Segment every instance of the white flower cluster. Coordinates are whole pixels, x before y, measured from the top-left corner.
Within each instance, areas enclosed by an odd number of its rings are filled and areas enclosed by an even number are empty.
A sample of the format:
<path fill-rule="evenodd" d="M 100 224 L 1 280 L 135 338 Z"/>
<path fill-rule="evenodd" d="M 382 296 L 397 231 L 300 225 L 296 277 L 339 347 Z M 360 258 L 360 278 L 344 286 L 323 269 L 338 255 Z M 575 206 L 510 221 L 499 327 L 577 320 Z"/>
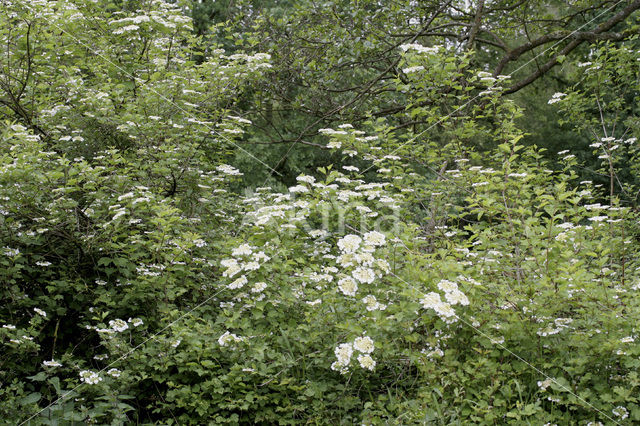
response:
<path fill-rule="evenodd" d="M 358 283 L 363 284 L 372 284 L 377 277 L 389 272 L 390 270 L 389 264 L 383 259 L 376 259 L 373 255 L 377 247 L 385 245 L 386 241 L 385 235 L 376 231 L 372 231 L 364 234 L 364 239 L 354 234 L 349 234 L 338 240 L 337 245 L 341 253 L 337 258 L 338 264 L 346 270 L 353 268 L 351 271 L 351 276 L 344 276 L 338 280 L 338 287 L 343 294 L 347 296 L 354 297 L 358 289 Z M 375 301 L 370 305 L 379 307 Z"/>
<path fill-rule="evenodd" d="M 434 292 L 429 292 L 419 301 L 425 309 L 431 309 L 435 310 L 438 315 L 445 321 L 449 321 L 452 317 L 455 318 L 455 312 L 449 303 L 443 302 L 439 294 Z"/>
<path fill-rule="evenodd" d="M 387 305 L 379 303 L 374 295 L 366 295 L 362 300 L 362 301 L 365 305 L 367 311 L 373 311 L 378 310 L 382 311 L 386 309 Z"/>
<path fill-rule="evenodd" d="M 122 332 L 128 329 L 129 328 L 128 323 L 121 319 L 117 319 L 115 320 L 111 320 L 109 321 L 109 325 L 111 329 L 117 332 Z"/>
<path fill-rule="evenodd" d="M 289 192 L 294 193 L 308 193 L 309 191 L 309 190 L 306 186 L 302 185 L 297 185 L 295 186 L 289 187 Z"/>
<path fill-rule="evenodd" d="M 343 343 L 337 346 L 334 351 L 337 360 L 331 366 L 331 370 L 338 371 L 343 374 L 347 374 L 354 350 L 360 353 L 357 357 L 357 361 L 362 368 L 373 371 L 376 365 L 376 361 L 370 355 L 374 350 L 375 348 L 373 339 L 367 336 L 357 337 L 352 343 Z"/>
<path fill-rule="evenodd" d="M 353 345 L 356 350 L 360 352 L 365 354 L 369 354 L 373 352 L 374 348 L 374 343 L 372 339 L 367 336 L 362 337 L 355 338 Z"/>
<path fill-rule="evenodd" d="M 348 366 L 351 360 L 353 352 L 353 345 L 350 343 L 342 343 L 335 348 L 334 352 L 336 356 L 337 360 L 331 365 L 331 369 L 335 371 L 339 371 L 344 374 L 348 371 Z"/>
<path fill-rule="evenodd" d="M 548 102 L 548 104 L 553 104 L 562 100 L 567 94 L 561 92 L 557 92 L 553 94 L 551 99 Z"/>
<path fill-rule="evenodd" d="M 408 74 L 415 73 L 424 70 L 424 66 L 413 66 L 402 69 L 403 73 Z"/>
<path fill-rule="evenodd" d="M 358 281 L 362 283 L 370 284 L 374 281 L 376 276 L 374 271 L 372 269 L 365 267 L 358 267 L 352 272 L 352 276 Z"/>
<path fill-rule="evenodd" d="M 56 361 L 53 359 L 49 361 L 43 361 L 43 366 L 48 367 L 60 367 L 63 365 L 57 361 Z"/>
<path fill-rule="evenodd" d="M 338 241 L 337 244 L 340 250 L 344 253 L 354 253 L 360 246 L 362 240 L 359 236 L 350 234 L 352 235 L 347 235 Z"/>
<path fill-rule="evenodd" d="M 314 177 L 305 175 L 297 176 L 298 184 L 289 188 L 289 192 L 282 194 L 254 194 L 243 201 L 245 203 L 254 205 L 253 210 L 246 215 L 246 221 L 261 227 L 270 226 L 277 224 L 281 229 L 285 229 L 289 232 L 301 230 L 300 224 L 305 224 L 313 209 L 325 214 L 328 209 L 333 209 L 335 205 L 325 201 L 336 199 L 345 203 L 357 200 L 355 208 L 362 216 L 371 217 L 377 217 L 382 213 L 362 204 L 367 201 L 378 200 L 383 205 L 375 207 L 395 209 L 399 207 L 398 200 L 386 195 L 385 188 L 391 184 L 389 182 L 373 183 L 366 183 L 359 179 L 354 179 L 346 176 L 338 171 L 338 176 L 334 179 L 335 183 L 327 184 L 316 182 Z M 344 170 L 358 172 L 358 168 L 354 166 L 343 166 Z M 324 232 L 316 229 L 311 236 Z M 349 188 L 340 188 L 339 182 Z M 263 192 L 256 189 L 256 193 Z M 307 197 L 313 197 L 309 201 Z"/>
<path fill-rule="evenodd" d="M 248 214 L 247 218 L 259 226 L 264 226 L 270 223 L 272 219 L 276 221 L 286 219 L 287 223 L 284 225 L 291 225 L 296 222 L 304 220 L 308 212 L 308 203 L 302 200 L 291 203 L 292 199 L 292 193 L 305 193 L 309 192 L 307 187 L 301 185 L 290 188 L 291 193 L 283 194 L 273 194 L 269 195 L 274 204 L 264 206 L 260 207 L 256 206 L 254 211 Z M 262 200 L 257 197 L 246 199 L 246 202 L 255 203 Z"/>
<path fill-rule="evenodd" d="M 139 30 L 139 26 L 132 24 L 131 25 L 127 25 L 123 27 L 121 27 L 113 31 L 114 34 L 122 34 L 126 32 L 136 31 Z"/>
<path fill-rule="evenodd" d="M 463 292 L 459 290 L 457 283 L 452 281 L 442 279 L 437 285 L 438 289 L 445 293 L 446 302 L 442 300 L 440 294 L 434 292 L 430 292 L 423 297 L 420 302 L 425 309 L 433 309 L 442 320 L 448 323 L 455 322 L 457 317 L 455 311 L 452 306 L 457 304 L 465 306 L 469 305 L 469 301 L 467 297 Z"/>
<path fill-rule="evenodd" d="M 565 329 L 570 327 L 570 325 L 574 320 L 570 318 L 558 318 L 554 320 L 554 323 L 538 330 L 537 333 L 539 336 L 544 337 L 557 334 Z"/>
<path fill-rule="evenodd" d="M 370 246 L 374 246 L 376 247 L 385 245 L 386 241 L 386 239 L 385 235 L 379 232 L 375 231 L 367 232 L 364 236 L 364 241 L 365 245 Z"/>
<path fill-rule="evenodd" d="M 101 380 L 102 382 L 102 377 L 96 372 L 88 370 L 84 370 L 79 373 L 81 381 L 91 385 L 98 384 Z"/>
<path fill-rule="evenodd" d="M 139 326 L 143 324 L 143 320 L 139 318 L 129 318 L 129 320 L 125 321 L 121 319 L 109 320 L 109 328 L 99 328 L 91 326 L 87 326 L 87 329 L 95 329 L 97 332 L 105 334 L 110 335 L 116 332 L 123 332 L 129 329 L 129 324 L 133 327 Z"/>
<path fill-rule="evenodd" d="M 143 320 L 139 318 L 129 318 L 128 321 L 133 327 L 137 327 L 141 325 L 143 325 Z"/>
<path fill-rule="evenodd" d="M 263 68 L 270 68 L 273 66 L 268 62 L 271 58 L 271 55 L 267 53 L 257 53 L 253 55 L 249 55 L 242 53 L 236 53 L 238 54 L 233 54 L 227 57 L 229 60 L 238 61 L 246 61 L 246 66 L 250 71 L 254 71 Z M 221 56 L 223 59 L 224 57 L 222 54 Z"/>
<path fill-rule="evenodd" d="M 223 164 L 220 165 L 216 167 L 216 171 L 217 170 L 222 173 L 227 175 L 238 176 L 244 175 L 239 170 L 229 165 Z"/>
<path fill-rule="evenodd" d="M 348 133 L 347 131 L 343 130 L 336 130 L 329 128 L 321 128 L 323 129 L 319 129 L 318 132 L 325 135 L 347 135 Z"/>
<path fill-rule="evenodd" d="M 612 410 L 612 413 L 616 416 L 620 418 L 620 420 L 624 420 L 629 416 L 629 412 L 628 411 L 625 407 L 621 406 L 618 406 Z"/>
<path fill-rule="evenodd" d="M 497 79 L 493 77 L 491 73 L 485 71 L 481 71 L 477 73 L 477 76 L 481 82 L 485 83 L 490 84 L 494 83 Z"/>
<path fill-rule="evenodd" d="M 291 288 L 292 294 L 306 307 L 323 307 L 322 293 L 326 291 L 328 283 L 333 283 L 333 292 L 360 299 L 362 311 L 369 312 L 387 309 L 386 296 L 375 284 L 378 278 L 390 272 L 390 264 L 381 256 L 377 256 L 376 251 L 387 244 L 387 238 L 383 233 L 374 231 L 361 235 L 346 235 L 337 238 L 335 249 L 331 244 L 333 233 L 322 229 L 310 229 L 297 223 L 308 225 L 304 220 L 315 211 L 325 212 L 335 208 L 335 201 L 344 195 L 350 201 L 355 201 L 354 212 L 366 217 L 376 217 L 398 201 L 387 196 L 389 183 L 367 183 L 353 176 L 348 177 L 339 171 L 336 178 L 329 184 L 317 181 L 313 176 L 303 175 L 298 176 L 296 186 L 282 194 L 271 193 L 271 188 L 257 188 L 243 202 L 251 206 L 246 216 L 251 225 L 257 225 L 266 230 L 275 228 L 286 229 L 288 235 L 299 234 L 306 255 L 319 262 L 318 267 L 296 275 L 296 284 Z M 249 296 L 253 299 L 252 279 L 244 280 L 242 274 L 246 269 L 243 265 L 246 260 L 233 258 L 222 261 L 223 275 L 234 279 L 233 288 L 245 288 L 250 284 L 245 293 L 238 293 L 232 301 L 222 302 L 223 308 L 249 309 L 253 301 L 241 306 L 236 303 Z M 251 256 L 245 247 L 236 251 L 234 255 Z M 358 168 L 354 166 L 344 166 L 343 171 L 358 173 Z M 352 126 L 342 125 L 337 131 L 354 132 Z M 399 157 L 389 156 L 388 161 L 397 161 Z M 255 296 L 255 301 L 266 295 L 260 294 Z M 261 286 L 254 289 L 257 294 L 262 290 Z M 360 294 L 364 286 L 367 291 Z M 370 207 L 366 205 L 375 200 Z M 336 248 L 338 253 L 331 254 Z"/>
<path fill-rule="evenodd" d="M 553 381 L 551 378 L 548 378 L 543 381 L 538 381 L 537 384 L 541 391 L 545 392 L 547 388 L 551 385 Z"/>
<path fill-rule="evenodd" d="M 248 283 L 248 280 L 245 275 L 242 275 L 231 283 L 228 286 L 229 289 L 239 289 L 241 288 Z"/>
<path fill-rule="evenodd" d="M 227 330 L 224 334 L 219 337 L 218 342 L 219 345 L 224 347 L 231 343 L 240 342 L 244 340 L 243 338 L 231 333 Z"/>
<path fill-rule="evenodd" d="M 266 262 L 271 258 L 262 251 L 254 252 L 255 248 L 246 243 L 239 246 L 232 251 L 233 258 L 225 259 L 220 262 L 221 266 L 227 269 L 223 273 L 224 278 L 225 277 L 231 278 L 243 271 L 257 271 L 265 261 Z M 248 282 L 246 275 L 241 275 L 228 285 L 228 289 L 238 289 L 244 287 Z"/>
<path fill-rule="evenodd" d="M 434 54 L 439 52 L 438 51 L 442 47 L 437 45 L 432 47 L 426 47 L 416 43 L 412 43 L 414 44 L 404 44 L 400 46 L 400 49 L 405 52 L 409 50 L 414 50 L 420 53 Z"/>
<path fill-rule="evenodd" d="M 356 281 L 350 277 L 346 277 L 338 280 L 338 287 L 343 294 L 347 296 L 354 297 L 358 289 L 358 285 Z"/>
<path fill-rule="evenodd" d="M 17 249 L 13 249 L 9 247 L 4 247 L 4 252 L 7 257 L 14 257 L 18 256 L 19 253 L 20 255 L 20 250 L 16 248 Z"/>
<path fill-rule="evenodd" d="M 296 179 L 298 182 L 302 182 L 306 183 L 311 184 L 315 183 L 316 179 L 312 176 L 305 175 L 301 175 L 296 178 Z"/>
<path fill-rule="evenodd" d="M 331 137 L 329 143 L 325 146 L 330 149 L 338 149 L 342 147 L 343 141 L 351 145 L 354 141 L 363 142 L 369 142 L 377 139 L 377 136 L 369 136 L 363 137 L 365 131 L 354 129 L 352 125 L 347 123 L 338 126 L 338 130 L 330 128 L 323 128 L 318 130 L 318 133 Z M 357 151 L 351 150 L 342 151 L 351 157 L 357 155 Z"/>
<path fill-rule="evenodd" d="M 251 292 L 254 293 L 260 293 L 266 289 L 267 288 L 267 284 L 264 282 L 256 282 L 251 289 Z"/>
<path fill-rule="evenodd" d="M 229 116 L 227 117 L 241 124 L 251 124 L 253 123 L 249 120 L 241 117 L 235 116 Z"/>

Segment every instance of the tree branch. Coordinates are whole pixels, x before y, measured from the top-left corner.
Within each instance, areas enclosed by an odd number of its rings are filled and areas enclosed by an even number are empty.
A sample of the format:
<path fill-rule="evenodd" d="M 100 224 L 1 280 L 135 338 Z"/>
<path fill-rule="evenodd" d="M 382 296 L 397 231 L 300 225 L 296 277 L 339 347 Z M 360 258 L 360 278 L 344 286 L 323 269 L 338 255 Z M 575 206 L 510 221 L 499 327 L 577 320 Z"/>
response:
<path fill-rule="evenodd" d="M 620 41 L 631 34 L 629 30 L 621 32 L 606 33 L 606 32 L 619 23 L 623 21 L 632 13 L 640 8 L 640 0 L 635 0 L 608 20 L 600 24 L 592 31 L 568 33 L 566 32 L 556 32 L 542 36 L 511 51 L 502 59 L 494 71 L 494 76 L 498 76 L 508 63 L 516 60 L 524 53 L 532 50 L 539 46 L 553 41 L 566 39 L 572 41 L 559 52 L 553 55 L 551 59 L 539 67 L 539 69 L 532 73 L 503 92 L 505 94 L 513 93 L 528 85 L 540 77 L 558 63 L 558 57 L 567 55 L 585 41 L 608 40 Z"/>
<path fill-rule="evenodd" d="M 477 7 L 473 25 L 469 34 L 466 46 L 467 51 L 468 50 L 473 48 L 473 44 L 481 26 L 484 6 L 484 0 L 480 0 Z"/>

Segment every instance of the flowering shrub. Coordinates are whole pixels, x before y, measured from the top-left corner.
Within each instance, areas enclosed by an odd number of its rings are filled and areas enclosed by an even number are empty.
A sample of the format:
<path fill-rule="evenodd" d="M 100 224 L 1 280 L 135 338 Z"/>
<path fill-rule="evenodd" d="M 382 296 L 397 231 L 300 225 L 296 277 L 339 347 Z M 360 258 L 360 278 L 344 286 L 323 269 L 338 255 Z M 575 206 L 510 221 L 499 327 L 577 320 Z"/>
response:
<path fill-rule="evenodd" d="M 468 55 L 454 60 L 444 47 L 403 46 L 407 89 L 433 87 L 448 91 L 438 108 L 428 109 L 418 97 L 406 113 L 435 123 L 448 105 L 463 106 L 474 89 L 485 104 L 460 110 L 434 140 L 418 133 L 399 142 L 383 122 L 368 123 L 366 132 L 346 123 L 319 130 L 337 164 L 299 174 L 294 185 L 280 192 L 264 185 L 241 194 L 237 189 L 245 171 L 229 165 L 250 122 L 226 111 L 237 100 L 234 91 L 246 89 L 269 68 L 268 54 L 227 54 L 219 50 L 199 66 L 189 60 L 199 45 L 186 34 L 190 23 L 176 7 L 161 1 L 145 3 L 147 9 L 110 14 L 90 2 L 34 2 L 27 15 L 45 34 L 71 22 L 92 35 L 88 13 L 113 32 L 95 48 L 110 60 L 101 63 L 81 48 L 59 56 L 57 42 L 42 48 L 48 60 L 36 65 L 43 75 L 56 75 L 51 87 L 34 87 L 30 93 L 39 115 L 35 123 L 5 123 L 0 138 L 0 331 L 0 412 L 7 419 L 35 424 L 160 422 L 169 424 L 248 423 L 455 423 L 632 422 L 640 420 L 637 332 L 634 320 L 638 312 L 637 214 L 611 194 L 605 205 L 595 184 L 576 180 L 577 159 L 562 152 L 563 170 L 551 171 L 536 147 L 524 147 L 515 120 L 521 112 L 511 102 L 498 98 L 500 78 L 471 69 Z M 471 137 L 496 139 L 498 147 L 479 154 L 460 142 Z M 479 86 L 458 87 L 457 80 L 466 74 Z M 71 68 L 65 78 L 53 70 L 62 63 Z M 147 45 L 144 56 L 131 53 Z"/>

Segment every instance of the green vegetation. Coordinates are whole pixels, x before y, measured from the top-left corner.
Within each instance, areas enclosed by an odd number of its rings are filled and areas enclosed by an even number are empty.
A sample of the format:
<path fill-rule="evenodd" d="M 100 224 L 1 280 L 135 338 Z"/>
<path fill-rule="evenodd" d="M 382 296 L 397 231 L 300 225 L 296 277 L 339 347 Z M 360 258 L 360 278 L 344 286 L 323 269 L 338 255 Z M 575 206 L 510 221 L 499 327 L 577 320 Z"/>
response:
<path fill-rule="evenodd" d="M 533 424 L 634 424 L 639 422 L 640 306 L 639 152 L 640 50 L 638 39 L 640 1 L 367 1 L 210 1 L 4 0 L 0 28 L 0 289 L 0 416 L 8 424 Z"/>

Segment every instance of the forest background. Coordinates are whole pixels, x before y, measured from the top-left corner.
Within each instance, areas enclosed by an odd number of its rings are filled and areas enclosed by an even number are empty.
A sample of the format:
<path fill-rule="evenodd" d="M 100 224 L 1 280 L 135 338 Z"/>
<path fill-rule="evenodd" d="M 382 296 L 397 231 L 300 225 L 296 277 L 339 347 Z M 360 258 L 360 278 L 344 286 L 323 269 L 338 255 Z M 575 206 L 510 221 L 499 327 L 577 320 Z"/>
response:
<path fill-rule="evenodd" d="M 0 340 L 0 414 L 10 424 L 130 423 L 161 424 L 277 423 L 346 424 L 632 424 L 640 420 L 638 327 L 640 282 L 638 213 L 639 179 L 640 1 L 571 0 L 327 1 L 0 0 L 0 117 Z"/>

